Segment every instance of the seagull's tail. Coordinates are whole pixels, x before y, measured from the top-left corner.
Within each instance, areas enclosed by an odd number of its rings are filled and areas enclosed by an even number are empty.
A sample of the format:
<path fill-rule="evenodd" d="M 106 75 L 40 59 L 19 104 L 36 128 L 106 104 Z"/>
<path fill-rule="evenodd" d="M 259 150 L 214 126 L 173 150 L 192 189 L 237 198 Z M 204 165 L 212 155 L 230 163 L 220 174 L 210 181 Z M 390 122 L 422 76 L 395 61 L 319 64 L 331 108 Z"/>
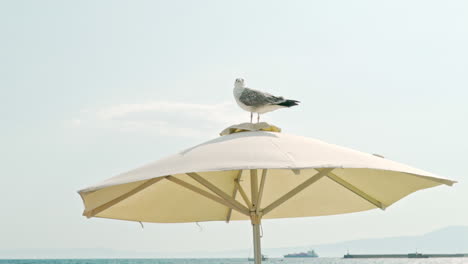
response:
<path fill-rule="evenodd" d="M 277 104 L 278 105 L 288 107 L 290 107 L 298 105 L 300 102 L 296 100 L 286 100 L 282 102 Z"/>

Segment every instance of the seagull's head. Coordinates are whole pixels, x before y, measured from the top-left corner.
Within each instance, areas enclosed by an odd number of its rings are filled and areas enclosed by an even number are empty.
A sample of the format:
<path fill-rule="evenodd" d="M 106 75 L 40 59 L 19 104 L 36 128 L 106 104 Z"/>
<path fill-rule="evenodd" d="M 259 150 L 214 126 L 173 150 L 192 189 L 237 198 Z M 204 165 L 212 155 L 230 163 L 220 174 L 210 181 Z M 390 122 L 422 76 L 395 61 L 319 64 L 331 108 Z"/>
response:
<path fill-rule="evenodd" d="M 235 87 L 243 87 L 245 86 L 244 82 L 245 82 L 243 78 L 237 78 L 235 81 Z"/>

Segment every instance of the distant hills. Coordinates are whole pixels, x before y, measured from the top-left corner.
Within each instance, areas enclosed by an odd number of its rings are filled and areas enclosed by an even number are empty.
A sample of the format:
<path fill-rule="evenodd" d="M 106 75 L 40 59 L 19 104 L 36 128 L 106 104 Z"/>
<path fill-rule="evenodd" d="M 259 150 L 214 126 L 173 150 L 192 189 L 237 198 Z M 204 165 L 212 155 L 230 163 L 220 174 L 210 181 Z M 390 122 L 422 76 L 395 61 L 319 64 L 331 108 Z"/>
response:
<path fill-rule="evenodd" d="M 286 253 L 305 251 L 309 249 L 313 249 L 322 257 L 342 257 L 348 250 L 351 254 L 410 253 L 417 251 L 423 253 L 468 253 L 468 226 L 450 226 L 419 236 L 407 236 L 354 240 L 335 243 L 315 245 L 306 245 L 298 247 L 278 248 L 267 248 L 263 249 L 263 253 L 272 257 L 280 257 Z M 27 249 L 5 250 L 0 249 L 0 259 L 11 258 L 153 258 L 176 257 L 238 257 L 243 258 L 252 254 L 251 249 L 217 252 L 182 252 L 169 254 L 160 252 L 141 252 L 94 248 L 90 249 Z"/>
<path fill-rule="evenodd" d="M 328 244 L 312 245 L 301 249 L 313 248 L 320 256 L 339 257 L 343 256 L 348 251 L 353 254 L 404 253 L 412 253 L 416 251 L 423 253 L 468 253 L 468 226 L 452 226 L 441 229 L 419 236 L 405 236 L 354 240 Z M 264 249 L 265 254 L 280 256 L 286 253 L 296 250 L 300 250 L 301 248 L 280 248 L 276 249 Z"/>

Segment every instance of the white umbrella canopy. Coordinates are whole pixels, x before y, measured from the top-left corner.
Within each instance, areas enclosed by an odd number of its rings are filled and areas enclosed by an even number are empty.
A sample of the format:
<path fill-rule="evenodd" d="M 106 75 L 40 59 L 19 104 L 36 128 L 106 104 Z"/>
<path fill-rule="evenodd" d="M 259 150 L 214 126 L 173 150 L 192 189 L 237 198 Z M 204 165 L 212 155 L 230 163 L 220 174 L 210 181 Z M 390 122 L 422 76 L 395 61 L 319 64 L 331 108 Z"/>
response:
<path fill-rule="evenodd" d="M 99 217 L 134 221 L 168 223 L 210 221 L 251 220 L 254 227 L 254 241 L 256 252 L 256 263 L 260 263 L 260 244 L 258 226 L 262 219 L 316 216 L 349 213 L 379 208 L 384 209 L 412 192 L 444 184 L 451 185 L 455 182 L 415 168 L 377 156 L 330 144 L 314 139 L 275 132 L 261 131 L 248 131 L 230 134 L 211 140 L 168 157 L 114 177 L 79 191 L 85 206 L 84 215 L 88 217 Z M 249 130 L 255 130 L 260 126 L 248 125 Z"/>

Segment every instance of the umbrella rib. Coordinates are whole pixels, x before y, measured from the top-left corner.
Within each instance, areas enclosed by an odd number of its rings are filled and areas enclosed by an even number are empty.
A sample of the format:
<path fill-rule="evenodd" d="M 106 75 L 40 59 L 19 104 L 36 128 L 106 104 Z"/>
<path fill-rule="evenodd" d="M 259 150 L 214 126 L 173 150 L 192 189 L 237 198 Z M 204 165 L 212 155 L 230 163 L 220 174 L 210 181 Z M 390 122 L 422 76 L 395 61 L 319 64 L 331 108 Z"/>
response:
<path fill-rule="evenodd" d="M 232 211 L 233 210 L 229 207 L 228 206 L 228 210 L 226 218 L 226 223 L 229 223 L 231 217 Z M 234 185 L 234 189 L 232 194 L 232 198 L 235 199 L 237 194 L 238 188 L 238 186 L 236 185 Z M 239 171 L 234 181 L 240 181 L 240 178 L 241 180 L 243 170 L 239 170 Z"/>
<path fill-rule="evenodd" d="M 193 172 L 191 173 L 185 173 L 189 176 L 216 194 L 221 198 L 232 205 L 233 206 L 239 209 L 244 211 L 249 212 L 249 209 L 231 197 L 223 191 L 214 185 L 210 182 L 199 175 L 199 174 Z"/>
<path fill-rule="evenodd" d="M 261 199 L 262 201 L 263 192 L 266 179 L 267 171 L 267 169 L 263 169 L 262 172 L 262 176 L 260 184 L 260 189 L 259 189 L 257 205 L 256 212 L 258 214 L 260 213 Z"/>
<path fill-rule="evenodd" d="M 145 189 L 155 183 L 163 179 L 163 177 L 157 177 L 159 178 L 154 178 L 147 181 L 126 193 L 121 195 L 118 197 L 91 210 L 87 211 L 86 211 L 82 214 L 88 218 L 90 218 L 107 209 L 137 193 Z"/>
<path fill-rule="evenodd" d="M 327 176 L 329 178 L 340 185 L 354 193 L 380 209 L 384 210 L 386 207 L 383 203 L 374 198 L 345 180 L 333 173 L 329 172 Z"/>
<path fill-rule="evenodd" d="M 250 209 L 252 209 L 252 205 L 247 195 L 242 187 L 238 181 L 235 182 L 235 183 L 244 201 L 249 208 Z"/>
<path fill-rule="evenodd" d="M 420 175 L 409 173 L 407 174 L 409 174 L 417 177 L 426 179 L 437 182 L 437 183 L 444 184 L 450 186 L 454 186 L 452 185 L 458 182 L 456 181 L 455 181 L 444 179 L 433 177 Z"/>
<path fill-rule="evenodd" d="M 249 211 L 247 210 L 242 210 L 233 205 L 221 198 L 217 196 L 203 190 L 191 184 L 177 178 L 173 176 L 166 176 L 166 179 L 170 181 L 180 185 L 205 197 L 210 199 L 223 205 L 229 207 L 227 208 L 233 209 L 247 216 L 249 216 Z"/>
<path fill-rule="evenodd" d="M 252 206 L 252 210 L 256 211 L 258 199 L 258 180 L 257 169 L 251 169 L 250 172 L 251 190 Z"/>
<path fill-rule="evenodd" d="M 274 209 L 306 188 L 312 184 L 319 180 L 328 173 L 334 169 L 335 168 L 327 168 L 319 170 L 315 175 L 314 175 L 310 178 L 297 186 L 293 189 L 284 195 L 273 202 L 262 210 L 263 214 L 264 215 L 265 215 Z"/>

